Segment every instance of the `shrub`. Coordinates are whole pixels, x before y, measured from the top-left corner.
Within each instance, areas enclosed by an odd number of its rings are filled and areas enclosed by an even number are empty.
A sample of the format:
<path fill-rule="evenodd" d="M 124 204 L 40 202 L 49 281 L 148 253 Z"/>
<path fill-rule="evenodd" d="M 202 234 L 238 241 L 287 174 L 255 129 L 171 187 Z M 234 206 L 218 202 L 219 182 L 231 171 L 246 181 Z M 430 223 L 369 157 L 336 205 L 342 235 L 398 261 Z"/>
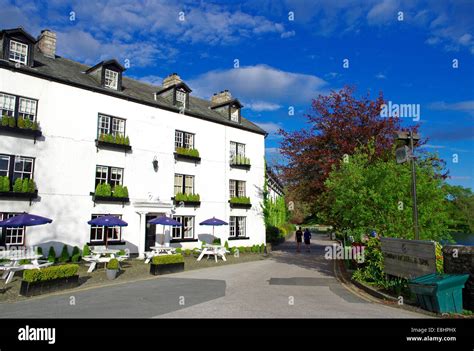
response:
<path fill-rule="evenodd" d="M 14 117 L 9 117 L 8 119 L 8 123 L 9 127 L 14 128 L 16 126 L 16 122 Z"/>
<path fill-rule="evenodd" d="M 214 238 L 212 244 L 215 245 L 221 245 L 221 239 L 219 238 Z"/>
<path fill-rule="evenodd" d="M 126 255 L 126 251 L 124 249 L 120 249 L 122 250 L 119 250 L 117 254 L 118 256 L 122 256 Z"/>
<path fill-rule="evenodd" d="M 274 226 L 268 226 L 266 229 L 266 241 L 269 242 L 273 242 L 277 241 L 280 237 L 280 229 Z"/>
<path fill-rule="evenodd" d="M 200 201 L 200 195 L 198 194 L 189 194 L 177 193 L 175 196 L 175 201 L 185 201 L 183 202 L 190 201 L 195 202 Z"/>
<path fill-rule="evenodd" d="M 182 253 L 182 249 L 180 248 L 176 248 L 176 252 L 177 254 L 181 254 Z"/>
<path fill-rule="evenodd" d="M 56 260 L 56 254 L 53 246 L 51 246 L 48 253 L 48 262 L 53 262 L 53 264 Z"/>
<path fill-rule="evenodd" d="M 27 119 L 24 119 L 24 128 L 28 129 L 32 129 L 33 127 L 33 123 L 29 118 L 25 118 Z"/>
<path fill-rule="evenodd" d="M 23 273 L 23 280 L 27 282 L 49 281 L 55 279 L 71 277 L 77 275 L 79 266 L 75 264 L 66 264 L 68 265 L 52 266 L 40 269 L 36 269 L 26 270 Z"/>
<path fill-rule="evenodd" d="M 247 253 L 251 253 L 252 251 L 252 247 L 245 247 L 245 252 Z"/>
<path fill-rule="evenodd" d="M 129 146 L 130 145 L 130 141 L 128 135 L 126 138 L 125 136 L 124 143 L 125 145 Z"/>
<path fill-rule="evenodd" d="M 262 243 L 260 246 L 260 253 L 264 253 L 265 251 L 265 244 Z"/>
<path fill-rule="evenodd" d="M 36 189 L 36 185 L 33 179 L 28 179 L 27 190 L 28 193 L 34 193 Z"/>
<path fill-rule="evenodd" d="M 236 252 L 237 248 L 235 247 L 231 247 L 229 250 L 232 255 Z"/>
<path fill-rule="evenodd" d="M 118 185 L 114 187 L 113 192 L 113 197 L 122 198 L 127 198 L 128 196 L 128 188 L 121 185 Z"/>
<path fill-rule="evenodd" d="M 101 183 L 96 186 L 96 188 L 95 195 L 98 196 L 105 196 L 103 197 L 111 196 L 112 193 L 110 184 L 106 183 Z"/>
<path fill-rule="evenodd" d="M 9 117 L 7 115 L 3 115 L 1 121 L 1 125 L 4 126 L 8 126 L 9 124 Z"/>
<path fill-rule="evenodd" d="M 383 257 L 380 246 L 380 241 L 376 238 L 370 238 L 364 251 L 364 262 L 362 265 L 362 267 L 357 269 L 353 276 L 354 279 L 359 281 L 377 285 L 382 287 L 386 280 L 384 270 Z"/>
<path fill-rule="evenodd" d="M 230 199 L 230 203 L 235 204 L 250 204 L 250 198 L 248 197 L 231 197 Z"/>
<path fill-rule="evenodd" d="M 76 246 L 74 246 L 73 249 L 71 256 L 71 261 L 74 262 L 79 262 L 81 258 L 81 256 L 80 249 Z"/>
<path fill-rule="evenodd" d="M 119 268 L 119 261 L 117 259 L 113 258 L 107 263 L 107 267 L 105 267 L 109 270 L 118 270 Z"/>
<path fill-rule="evenodd" d="M 43 251 L 41 247 L 37 247 L 36 250 L 36 254 L 41 255 L 43 258 Z"/>
<path fill-rule="evenodd" d="M 186 249 L 185 248 L 184 253 L 186 256 L 189 256 L 193 253 L 192 252 L 190 249 Z"/>
<path fill-rule="evenodd" d="M 444 273 L 444 261 L 442 249 L 442 245 L 438 242 L 436 242 L 435 252 L 436 258 L 436 269 L 437 273 L 442 274 Z"/>
<path fill-rule="evenodd" d="M 225 242 L 224 246 L 227 251 L 229 251 L 229 246 L 228 241 L 225 241 Z"/>
<path fill-rule="evenodd" d="M 8 177 L 6 176 L 0 176 L 0 192 L 8 192 L 10 189 L 10 182 Z"/>
<path fill-rule="evenodd" d="M 82 251 L 83 257 L 85 256 L 89 256 L 91 254 L 89 246 L 86 243 L 83 247 L 83 253 Z"/>
<path fill-rule="evenodd" d="M 29 259 L 22 259 L 20 260 L 19 261 L 19 265 L 22 265 L 31 264 L 31 260 Z"/>
<path fill-rule="evenodd" d="M 29 179 L 25 178 L 26 179 L 23 179 L 21 191 L 23 193 L 27 193 L 28 191 L 28 189 Z"/>
<path fill-rule="evenodd" d="M 181 263 L 184 262 L 184 257 L 180 254 L 171 254 L 173 255 L 168 255 L 154 256 L 152 260 L 152 264 L 156 265 L 167 264 Z M 191 252 L 191 250 L 188 251 Z"/>
<path fill-rule="evenodd" d="M 67 245 L 64 245 L 59 259 L 59 262 L 64 263 L 68 262 L 70 260 L 70 256 L 69 254 Z"/>
<path fill-rule="evenodd" d="M 239 253 L 244 253 L 245 251 L 245 247 L 241 246 L 238 247 Z"/>
<path fill-rule="evenodd" d="M 18 127 L 23 129 L 24 127 L 25 129 L 25 121 L 22 117 L 18 117 L 17 123 Z"/>
<path fill-rule="evenodd" d="M 22 192 L 22 187 L 23 183 L 22 179 L 18 178 L 15 181 L 14 185 L 13 186 L 13 191 L 16 192 Z"/>
<path fill-rule="evenodd" d="M 197 149 L 190 149 L 179 147 L 177 148 L 176 149 L 176 153 L 182 155 L 194 157 L 199 157 L 199 153 Z"/>

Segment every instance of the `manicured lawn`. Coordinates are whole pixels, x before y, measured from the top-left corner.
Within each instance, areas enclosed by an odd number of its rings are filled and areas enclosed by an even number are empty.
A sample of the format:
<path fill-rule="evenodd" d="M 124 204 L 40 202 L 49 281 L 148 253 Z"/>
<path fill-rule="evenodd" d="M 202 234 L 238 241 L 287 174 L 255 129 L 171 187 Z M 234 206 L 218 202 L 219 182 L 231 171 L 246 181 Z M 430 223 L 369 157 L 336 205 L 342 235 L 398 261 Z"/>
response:
<path fill-rule="evenodd" d="M 105 270 L 102 265 L 92 273 L 87 273 L 88 267 L 85 262 L 79 263 L 79 267 L 80 285 L 78 289 L 101 286 L 123 282 L 145 279 L 159 279 L 161 276 L 153 276 L 149 274 L 150 265 L 144 263 L 144 260 L 130 259 L 122 263 L 123 269 L 115 280 L 111 281 L 107 280 Z M 217 263 L 212 258 L 208 260 L 204 258 L 198 263 L 195 256 L 184 256 L 185 266 L 185 271 L 214 267 L 231 264 L 235 264 L 265 259 L 262 254 L 244 253 L 237 258 L 232 255 L 226 255 L 227 263 L 219 259 Z M 22 276 L 22 272 L 18 272 L 13 279 L 11 283 L 5 286 L 4 281 L 0 281 L 0 303 L 11 302 L 28 299 L 29 298 L 19 295 Z M 70 289 L 71 292 L 76 289 Z"/>

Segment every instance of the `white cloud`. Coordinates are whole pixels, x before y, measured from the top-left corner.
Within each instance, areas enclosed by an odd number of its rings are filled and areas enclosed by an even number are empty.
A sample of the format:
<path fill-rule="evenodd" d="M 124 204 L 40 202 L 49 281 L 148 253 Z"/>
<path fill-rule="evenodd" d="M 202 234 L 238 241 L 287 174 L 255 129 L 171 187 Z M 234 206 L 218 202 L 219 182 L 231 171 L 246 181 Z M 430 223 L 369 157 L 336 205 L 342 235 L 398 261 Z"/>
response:
<path fill-rule="evenodd" d="M 204 98 L 208 98 L 214 93 L 227 89 L 236 97 L 243 101 L 247 101 L 251 103 L 262 101 L 277 104 L 287 103 L 289 104 L 308 103 L 320 93 L 324 93 L 328 83 L 317 76 L 284 71 L 265 65 L 256 65 L 254 66 L 247 66 L 235 69 L 221 70 L 213 70 L 198 76 L 188 82 L 195 94 Z"/>
<path fill-rule="evenodd" d="M 243 103 L 245 107 L 246 107 L 258 112 L 263 111 L 274 111 L 280 109 L 282 106 L 278 104 L 262 101 L 256 101 L 258 102 L 250 103 Z"/>
<path fill-rule="evenodd" d="M 281 38 L 288 38 L 292 37 L 296 35 L 296 33 L 293 29 L 292 31 L 283 32 L 281 35 Z"/>
<path fill-rule="evenodd" d="M 282 125 L 278 123 L 270 122 L 261 122 L 259 123 L 254 123 L 256 124 L 265 131 L 270 134 L 276 134 L 281 127 L 282 129 Z"/>
<path fill-rule="evenodd" d="M 474 100 L 465 100 L 467 101 L 463 101 L 451 103 L 447 103 L 443 101 L 431 103 L 428 107 L 433 110 L 452 111 L 457 111 L 474 113 Z"/>
<path fill-rule="evenodd" d="M 380 73 L 379 72 L 376 76 L 375 74 L 375 78 L 380 79 L 386 79 L 386 76 L 384 74 Z"/>
<path fill-rule="evenodd" d="M 397 13 L 400 9 L 399 2 L 395 0 L 383 0 L 382 2 L 378 3 L 370 9 L 367 15 L 367 19 L 370 24 L 377 24 L 384 23 L 391 20 L 395 22 Z"/>
<path fill-rule="evenodd" d="M 426 144 L 421 147 L 425 148 L 438 149 L 443 149 L 447 147 L 443 145 L 441 145 Z"/>

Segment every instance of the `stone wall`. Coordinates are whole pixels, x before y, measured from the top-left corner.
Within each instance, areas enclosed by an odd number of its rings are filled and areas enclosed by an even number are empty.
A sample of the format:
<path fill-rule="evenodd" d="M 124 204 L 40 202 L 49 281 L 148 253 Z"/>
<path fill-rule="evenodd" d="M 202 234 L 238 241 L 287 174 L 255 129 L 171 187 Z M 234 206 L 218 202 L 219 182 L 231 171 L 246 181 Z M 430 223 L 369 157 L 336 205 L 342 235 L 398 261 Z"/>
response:
<path fill-rule="evenodd" d="M 452 245 L 443 247 L 444 265 L 444 271 L 448 274 L 470 274 L 470 277 L 466 283 L 463 292 L 463 305 L 464 309 L 474 311 L 474 246 Z"/>

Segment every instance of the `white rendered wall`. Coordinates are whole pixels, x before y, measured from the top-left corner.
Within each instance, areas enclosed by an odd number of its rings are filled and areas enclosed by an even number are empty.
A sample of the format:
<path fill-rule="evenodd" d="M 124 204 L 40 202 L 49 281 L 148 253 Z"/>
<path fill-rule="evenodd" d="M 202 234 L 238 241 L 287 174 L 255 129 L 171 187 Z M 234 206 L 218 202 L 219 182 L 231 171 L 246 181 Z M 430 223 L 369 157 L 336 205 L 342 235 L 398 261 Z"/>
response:
<path fill-rule="evenodd" d="M 57 253 L 64 244 L 81 247 L 90 240 L 90 228 L 87 222 L 93 214 L 121 214 L 129 226 L 123 229 L 122 238 L 132 253 L 137 253 L 145 238 L 144 223 L 140 223 L 140 213 L 153 212 L 171 214 L 174 179 L 174 173 L 195 175 L 195 192 L 201 196 L 201 206 L 196 209 L 190 207 L 176 208 L 176 215 L 195 215 L 195 238 L 207 233 L 212 233 L 212 227 L 199 226 L 199 222 L 214 216 L 229 222 L 230 214 L 247 216 L 247 240 L 229 241 L 230 246 L 248 246 L 265 242 L 265 230 L 261 207 L 264 176 L 264 136 L 254 133 L 155 108 L 6 70 L 0 68 L 0 91 L 7 93 L 38 99 L 38 118 L 44 137 L 35 144 L 32 139 L 0 134 L 0 153 L 36 157 L 34 177 L 40 196 L 30 205 L 28 201 L 0 200 L 0 212 L 27 212 L 52 218 L 53 224 L 26 229 L 26 246 L 40 245 L 47 249 L 54 244 Z M 118 204 L 94 204 L 89 193 L 94 191 L 96 164 L 125 168 L 123 184 L 129 188 L 130 204 L 123 206 Z M 98 112 L 126 119 L 126 133 L 133 149 L 131 153 L 101 149 L 97 152 L 95 145 Z M 197 164 L 173 160 L 175 129 L 195 133 L 195 146 L 200 152 L 201 162 Z M 247 195 L 251 198 L 252 210 L 229 209 L 229 179 L 245 180 L 247 184 Z M 229 168 L 229 154 L 230 140 L 246 144 L 246 155 L 251 161 L 251 169 L 247 171 Z M 229 226 L 216 227 L 216 236 L 227 239 L 229 231 Z M 200 242 L 170 244 L 174 246 L 189 248 L 200 246 Z M 155 155 L 159 163 L 159 169 L 155 173 L 152 162 Z M 163 228 L 157 225 L 157 232 L 161 233 Z M 156 199 L 149 201 L 150 195 Z"/>

